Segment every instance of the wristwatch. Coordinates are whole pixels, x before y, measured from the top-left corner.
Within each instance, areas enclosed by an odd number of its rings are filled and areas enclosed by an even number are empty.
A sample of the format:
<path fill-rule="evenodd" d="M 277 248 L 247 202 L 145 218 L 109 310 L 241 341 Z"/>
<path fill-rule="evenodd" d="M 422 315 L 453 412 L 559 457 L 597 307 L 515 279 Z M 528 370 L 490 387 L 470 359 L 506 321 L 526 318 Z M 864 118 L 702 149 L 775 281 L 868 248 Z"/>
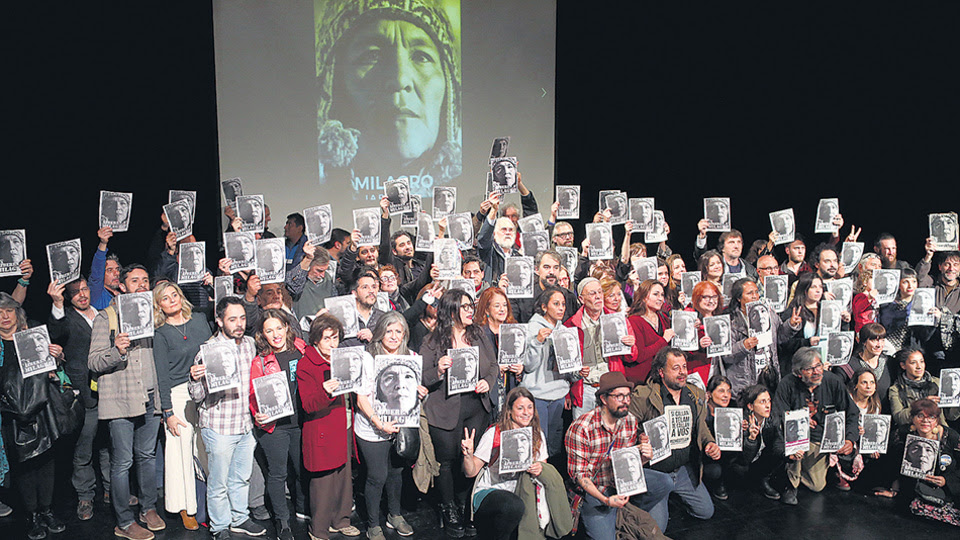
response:
<path fill-rule="evenodd" d="M 166 420 L 173 416 L 174 416 L 174 412 L 172 410 L 168 410 L 162 412 L 163 419 Z"/>

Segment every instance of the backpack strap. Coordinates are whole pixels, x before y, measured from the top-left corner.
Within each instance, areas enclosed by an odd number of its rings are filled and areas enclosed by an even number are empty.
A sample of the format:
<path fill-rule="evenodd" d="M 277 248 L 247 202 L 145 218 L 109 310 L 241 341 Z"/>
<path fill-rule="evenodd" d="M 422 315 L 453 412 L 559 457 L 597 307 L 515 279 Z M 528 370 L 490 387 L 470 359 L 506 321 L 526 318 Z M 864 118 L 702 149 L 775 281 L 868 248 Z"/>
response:
<path fill-rule="evenodd" d="M 501 443 L 501 436 L 500 429 L 499 425 L 495 425 L 495 431 L 491 454 L 490 460 L 488 466 L 496 461 L 499 457 L 499 451 Z"/>

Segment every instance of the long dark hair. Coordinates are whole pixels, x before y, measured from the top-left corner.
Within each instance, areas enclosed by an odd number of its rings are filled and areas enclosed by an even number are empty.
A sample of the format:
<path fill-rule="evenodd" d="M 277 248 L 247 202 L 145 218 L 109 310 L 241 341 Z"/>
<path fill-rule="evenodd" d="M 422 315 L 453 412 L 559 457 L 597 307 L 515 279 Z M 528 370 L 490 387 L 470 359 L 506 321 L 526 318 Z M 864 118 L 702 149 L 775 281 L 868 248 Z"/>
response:
<path fill-rule="evenodd" d="M 875 393 L 867 401 L 867 414 L 875 414 L 881 412 L 881 401 L 876 388 L 877 378 L 875 374 L 872 370 L 865 368 L 859 368 L 853 375 L 847 383 L 847 389 L 851 396 L 851 399 L 855 400 L 857 396 L 857 388 L 861 376 L 865 374 L 869 374 L 874 378 L 875 388 Z"/>
<path fill-rule="evenodd" d="M 806 299 L 807 293 L 812 286 L 815 279 L 820 280 L 823 287 L 823 281 L 821 277 L 815 273 L 811 272 L 807 272 L 800 275 L 796 283 L 794 295 L 793 299 L 788 306 L 784 313 L 792 313 L 792 309 L 800 308 L 800 315 L 803 320 L 807 322 L 816 322 L 819 315 L 819 308 L 816 316 L 811 310 L 806 307 Z"/>
<path fill-rule="evenodd" d="M 261 322 L 255 333 L 254 339 L 258 350 L 258 354 L 264 357 L 272 353 L 273 349 L 263 333 L 263 325 L 270 319 L 278 319 L 286 329 L 286 340 L 285 347 L 288 351 L 294 349 L 296 336 L 294 331 L 290 326 L 287 319 L 282 311 L 278 309 L 268 309 L 263 311 Z"/>
<path fill-rule="evenodd" d="M 436 303 L 437 315 L 437 326 L 426 338 L 427 343 L 443 351 L 452 347 L 452 337 L 455 324 L 461 322 L 460 315 L 460 306 L 464 298 L 470 299 L 469 295 L 461 289 L 451 289 L 446 291 Z M 465 326 L 466 333 L 465 337 L 467 342 L 471 344 L 478 344 L 482 338 L 483 334 L 482 329 L 475 324 Z"/>
<path fill-rule="evenodd" d="M 732 286 L 730 295 L 731 297 L 730 305 L 726 308 L 725 312 L 731 314 L 735 314 L 742 311 L 742 302 L 743 290 L 748 283 L 752 283 L 759 288 L 757 281 L 750 277 L 743 277 L 735 282 Z"/>
<path fill-rule="evenodd" d="M 529 399 L 534 405 L 533 416 L 529 425 L 532 429 L 533 438 L 532 451 L 532 456 L 537 456 L 542 442 L 540 434 L 541 433 L 539 417 L 536 409 L 534 396 L 526 387 L 516 387 L 509 391 L 505 399 L 504 406 L 498 422 L 498 426 L 501 432 L 520 427 L 514 420 L 512 416 L 512 406 L 521 397 Z"/>

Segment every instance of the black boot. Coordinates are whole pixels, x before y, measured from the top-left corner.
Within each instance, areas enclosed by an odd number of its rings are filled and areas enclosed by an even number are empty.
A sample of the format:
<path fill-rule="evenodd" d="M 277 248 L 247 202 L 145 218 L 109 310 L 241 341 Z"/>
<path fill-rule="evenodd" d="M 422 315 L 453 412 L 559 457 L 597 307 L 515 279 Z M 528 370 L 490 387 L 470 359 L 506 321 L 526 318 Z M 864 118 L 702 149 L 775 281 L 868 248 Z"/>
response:
<path fill-rule="evenodd" d="M 781 496 L 779 492 L 771 485 L 769 478 L 763 478 L 761 482 L 761 488 L 763 493 L 766 498 L 773 500 L 780 500 Z"/>
<path fill-rule="evenodd" d="M 47 530 L 39 513 L 36 512 L 29 514 L 27 526 L 27 538 L 30 540 L 41 540 L 47 538 Z"/>
<path fill-rule="evenodd" d="M 448 536 L 455 538 L 461 538 L 464 534 L 464 528 L 461 519 L 460 513 L 456 503 L 452 500 L 441 504 L 441 510 L 442 524 Z"/>
<path fill-rule="evenodd" d="M 64 531 L 66 527 L 64 523 L 57 519 L 50 508 L 41 510 L 39 514 L 42 523 L 50 533 L 59 533 Z"/>

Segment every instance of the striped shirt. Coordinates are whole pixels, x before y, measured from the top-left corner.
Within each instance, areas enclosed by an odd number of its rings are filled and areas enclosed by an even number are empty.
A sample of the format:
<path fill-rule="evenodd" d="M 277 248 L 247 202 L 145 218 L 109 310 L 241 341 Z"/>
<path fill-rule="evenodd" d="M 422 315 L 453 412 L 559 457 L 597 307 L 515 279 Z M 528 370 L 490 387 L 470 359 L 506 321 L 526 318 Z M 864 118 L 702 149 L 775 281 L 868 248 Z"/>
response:
<path fill-rule="evenodd" d="M 211 429 L 221 435 L 241 435 L 251 431 L 253 427 L 252 415 L 249 408 L 250 380 L 250 370 L 252 361 L 257 355 L 254 339 L 245 335 L 237 345 L 241 383 L 239 389 L 230 389 L 220 392 L 208 393 L 205 377 L 196 382 L 191 378 L 188 382 L 188 388 L 191 398 L 198 404 L 200 427 Z M 206 342 L 236 342 L 225 336 L 220 331 Z M 193 360 L 195 365 L 202 364 L 202 349 Z"/>

